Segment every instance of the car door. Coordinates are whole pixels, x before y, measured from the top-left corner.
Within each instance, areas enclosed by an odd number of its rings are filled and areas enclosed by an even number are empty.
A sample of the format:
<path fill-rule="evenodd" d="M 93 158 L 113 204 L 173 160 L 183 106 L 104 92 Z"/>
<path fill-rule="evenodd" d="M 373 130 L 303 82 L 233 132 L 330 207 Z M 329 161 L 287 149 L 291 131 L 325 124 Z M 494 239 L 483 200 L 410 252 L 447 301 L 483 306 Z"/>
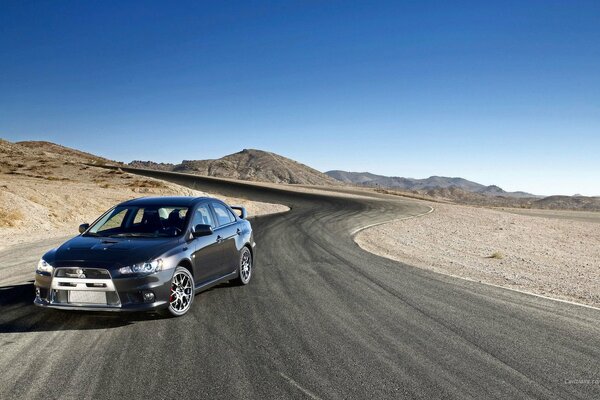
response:
<path fill-rule="evenodd" d="M 238 252 L 236 244 L 236 237 L 238 234 L 237 219 L 231 210 L 226 206 L 219 202 L 211 202 L 217 225 L 215 232 L 217 235 L 217 240 L 222 244 L 222 252 L 223 262 L 221 265 L 220 275 L 224 275 L 235 271 L 238 266 Z"/>
<path fill-rule="evenodd" d="M 193 239 L 192 244 L 194 250 L 192 254 L 192 260 L 196 285 L 212 280 L 218 277 L 220 272 L 223 268 L 223 245 L 222 241 L 218 240 L 216 231 L 211 235 L 200 237 Z M 217 227 L 211 210 L 207 202 L 199 205 L 195 210 L 191 220 L 190 229 L 199 224 L 205 224 L 210 225 L 215 231 Z"/>

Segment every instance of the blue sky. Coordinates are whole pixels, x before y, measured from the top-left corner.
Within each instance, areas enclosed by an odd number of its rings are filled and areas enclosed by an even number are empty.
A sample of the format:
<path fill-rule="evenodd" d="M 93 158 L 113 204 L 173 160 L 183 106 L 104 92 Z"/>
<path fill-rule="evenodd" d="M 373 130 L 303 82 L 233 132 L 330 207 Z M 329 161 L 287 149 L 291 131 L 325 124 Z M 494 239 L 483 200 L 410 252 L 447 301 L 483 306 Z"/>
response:
<path fill-rule="evenodd" d="M 0 0 L 0 137 L 10 140 L 48 140 L 123 161 L 135 159 L 175 162 L 185 159 L 216 158 L 248 147 L 274 151 L 322 170 L 339 169 L 421 178 L 433 175 L 460 176 L 486 184 L 496 184 L 507 190 L 524 190 L 540 194 L 600 194 L 600 1 L 392 2 L 314 1 L 290 2 L 12 1 Z"/>

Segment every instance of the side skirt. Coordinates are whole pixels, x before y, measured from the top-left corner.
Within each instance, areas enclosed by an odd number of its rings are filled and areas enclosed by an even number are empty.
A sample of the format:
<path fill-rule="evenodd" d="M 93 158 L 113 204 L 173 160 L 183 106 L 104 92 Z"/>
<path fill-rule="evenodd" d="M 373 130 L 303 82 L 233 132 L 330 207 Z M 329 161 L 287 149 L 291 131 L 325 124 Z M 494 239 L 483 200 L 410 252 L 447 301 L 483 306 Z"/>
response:
<path fill-rule="evenodd" d="M 237 275 L 237 271 L 233 271 L 233 272 L 209 281 L 200 283 L 201 284 L 196 285 L 194 290 L 195 294 L 208 289 L 211 287 L 216 285 L 224 281 L 227 281 L 232 279 L 236 277 Z"/>

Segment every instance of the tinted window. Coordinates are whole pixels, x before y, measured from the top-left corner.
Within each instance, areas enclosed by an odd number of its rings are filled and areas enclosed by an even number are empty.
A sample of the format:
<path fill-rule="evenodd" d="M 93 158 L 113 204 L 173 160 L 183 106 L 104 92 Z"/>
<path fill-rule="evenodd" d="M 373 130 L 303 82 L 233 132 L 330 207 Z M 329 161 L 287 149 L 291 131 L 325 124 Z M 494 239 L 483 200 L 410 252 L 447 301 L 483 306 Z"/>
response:
<path fill-rule="evenodd" d="M 214 222 L 208 206 L 207 204 L 203 205 L 200 205 L 195 212 L 193 217 L 191 226 L 193 227 L 199 224 L 211 225 L 212 227 L 216 227 Z"/>
<path fill-rule="evenodd" d="M 137 211 L 133 210 L 131 211 L 135 213 L 133 220 L 132 227 L 137 228 L 142 228 L 147 227 L 149 223 L 158 221 L 159 223 L 156 227 L 161 229 L 173 227 L 178 230 L 182 230 L 187 212 L 187 208 L 173 207 L 162 207 L 158 208 L 150 207 L 148 208 L 138 208 Z M 152 216 L 155 212 L 158 216 L 158 220 L 157 220 Z"/>
<path fill-rule="evenodd" d="M 228 224 L 235 221 L 235 217 L 229 209 L 223 205 L 219 203 L 212 203 L 217 219 L 218 225 L 220 226 Z"/>
<path fill-rule="evenodd" d="M 102 224 L 96 224 L 96 226 L 92 228 L 91 232 L 99 233 L 119 228 L 122 226 L 124 218 L 127 213 L 128 209 L 115 209 L 105 218 Z"/>
<path fill-rule="evenodd" d="M 147 207 L 127 206 L 121 206 L 114 209 L 107 214 L 91 227 L 86 236 L 92 236 L 137 237 L 171 237 L 180 235 L 184 226 L 187 212 L 187 208 L 183 207 L 169 207 L 151 206 Z"/>

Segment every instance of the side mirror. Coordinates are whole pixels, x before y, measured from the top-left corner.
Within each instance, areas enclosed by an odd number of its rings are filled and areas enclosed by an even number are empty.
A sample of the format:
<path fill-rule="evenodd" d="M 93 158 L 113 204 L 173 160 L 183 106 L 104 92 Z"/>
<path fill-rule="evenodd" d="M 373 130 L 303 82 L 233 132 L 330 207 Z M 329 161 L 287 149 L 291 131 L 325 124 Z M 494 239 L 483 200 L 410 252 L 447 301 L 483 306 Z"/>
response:
<path fill-rule="evenodd" d="M 79 226 L 79 233 L 84 233 L 88 228 L 89 230 L 90 225 L 88 223 L 84 223 L 80 225 Z"/>
<path fill-rule="evenodd" d="M 211 226 L 212 225 L 202 224 L 198 224 L 193 227 L 191 233 L 194 238 L 205 236 L 208 236 L 213 234 L 213 230 Z"/>

